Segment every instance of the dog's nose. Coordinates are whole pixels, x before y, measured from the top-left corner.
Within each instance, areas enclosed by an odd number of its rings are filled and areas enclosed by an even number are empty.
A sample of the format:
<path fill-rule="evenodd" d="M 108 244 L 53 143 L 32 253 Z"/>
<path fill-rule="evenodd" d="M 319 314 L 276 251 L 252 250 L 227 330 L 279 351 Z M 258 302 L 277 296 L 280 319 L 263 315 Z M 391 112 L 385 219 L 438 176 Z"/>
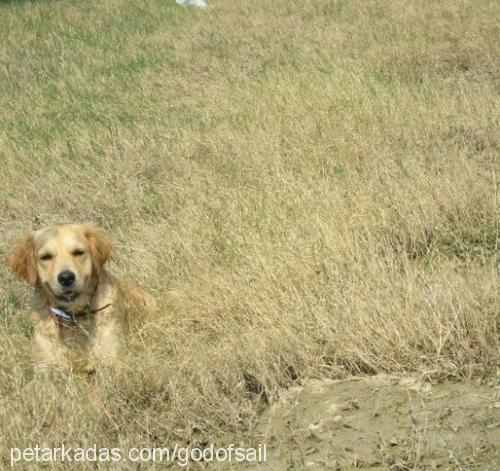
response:
<path fill-rule="evenodd" d="M 67 287 L 71 286 L 74 283 L 75 279 L 75 275 L 72 271 L 68 270 L 64 270 L 58 274 L 58 281 L 62 286 Z"/>

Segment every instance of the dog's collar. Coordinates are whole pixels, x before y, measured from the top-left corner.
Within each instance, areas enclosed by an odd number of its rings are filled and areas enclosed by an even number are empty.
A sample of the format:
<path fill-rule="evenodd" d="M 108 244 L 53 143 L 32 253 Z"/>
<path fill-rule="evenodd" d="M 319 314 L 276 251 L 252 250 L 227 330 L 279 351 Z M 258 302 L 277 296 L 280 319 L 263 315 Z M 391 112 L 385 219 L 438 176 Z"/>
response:
<path fill-rule="evenodd" d="M 50 311 L 59 319 L 68 321 L 84 315 L 90 314 L 94 314 L 103 310 L 111 306 L 111 302 L 99 308 L 95 309 L 90 309 L 90 303 L 81 309 L 77 311 L 71 311 L 66 309 L 62 307 L 50 307 Z"/>

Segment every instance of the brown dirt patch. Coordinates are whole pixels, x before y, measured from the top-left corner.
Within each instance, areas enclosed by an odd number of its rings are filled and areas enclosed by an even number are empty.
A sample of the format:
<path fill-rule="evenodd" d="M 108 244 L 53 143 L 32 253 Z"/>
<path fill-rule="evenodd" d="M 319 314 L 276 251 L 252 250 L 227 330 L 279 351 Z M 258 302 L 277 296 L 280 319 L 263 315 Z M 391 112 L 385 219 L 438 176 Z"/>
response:
<path fill-rule="evenodd" d="M 282 398 L 264 411 L 256 428 L 255 443 L 267 443 L 268 456 L 267 465 L 246 465 L 254 469 L 293 470 L 297 469 L 330 470 L 368 469 L 373 470 L 407 470 L 411 469 L 462 470 L 472 469 L 489 470 L 498 469 L 500 436 L 500 389 L 498 383 L 481 384 L 469 382 L 435 382 L 416 379 L 379 376 L 368 378 L 345 380 L 309 380 L 302 386 L 289 389 Z"/>

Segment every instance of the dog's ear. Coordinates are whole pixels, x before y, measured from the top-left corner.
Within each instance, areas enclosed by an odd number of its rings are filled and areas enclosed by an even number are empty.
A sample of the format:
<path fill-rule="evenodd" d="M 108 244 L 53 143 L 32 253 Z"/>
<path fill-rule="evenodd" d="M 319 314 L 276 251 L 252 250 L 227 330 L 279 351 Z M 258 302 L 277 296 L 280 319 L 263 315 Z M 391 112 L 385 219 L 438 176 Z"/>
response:
<path fill-rule="evenodd" d="M 11 251 L 9 259 L 10 266 L 18 276 L 34 286 L 36 285 L 38 278 L 35 263 L 35 256 L 34 233 L 30 232 L 15 244 Z"/>
<path fill-rule="evenodd" d="M 97 273 L 100 273 L 105 263 L 107 262 L 111 255 L 112 249 L 112 245 L 106 233 L 102 230 L 90 225 L 84 225 L 84 233 L 88 243 L 93 265 Z"/>

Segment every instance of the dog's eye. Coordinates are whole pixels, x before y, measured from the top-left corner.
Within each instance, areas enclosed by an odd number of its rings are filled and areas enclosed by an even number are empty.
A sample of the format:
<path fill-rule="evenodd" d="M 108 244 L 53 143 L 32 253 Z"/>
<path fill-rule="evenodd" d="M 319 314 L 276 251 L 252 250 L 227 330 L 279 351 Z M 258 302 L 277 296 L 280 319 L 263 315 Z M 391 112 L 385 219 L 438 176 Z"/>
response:
<path fill-rule="evenodd" d="M 40 260 L 45 261 L 47 261 L 53 259 L 53 255 L 49 253 L 45 253 L 40 256 Z"/>
<path fill-rule="evenodd" d="M 72 255 L 76 257 L 81 256 L 85 254 L 85 251 L 81 249 L 75 249 L 72 253 Z"/>

